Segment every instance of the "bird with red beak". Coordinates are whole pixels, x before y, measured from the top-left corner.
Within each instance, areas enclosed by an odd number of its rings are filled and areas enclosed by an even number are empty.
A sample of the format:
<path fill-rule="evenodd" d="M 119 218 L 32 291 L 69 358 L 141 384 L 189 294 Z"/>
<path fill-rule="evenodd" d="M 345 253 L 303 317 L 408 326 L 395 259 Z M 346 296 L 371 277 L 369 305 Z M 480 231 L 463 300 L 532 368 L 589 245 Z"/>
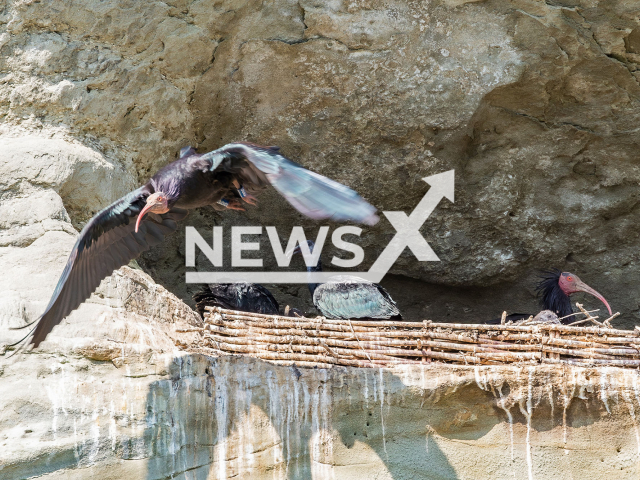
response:
<path fill-rule="evenodd" d="M 609 315 L 613 315 L 611 309 L 606 299 L 598 292 L 579 279 L 578 275 L 568 272 L 563 272 L 557 269 L 540 272 L 540 281 L 535 288 L 540 298 L 540 305 L 543 311 L 551 311 L 566 324 L 573 322 L 575 318 L 568 318 L 573 312 L 570 295 L 581 292 L 590 294 L 603 302 L 607 309 Z M 535 313 L 513 313 L 505 317 L 505 321 L 510 321 L 515 322 L 535 316 Z M 503 318 L 497 318 L 486 322 L 489 324 L 500 324 Z"/>
<path fill-rule="evenodd" d="M 605 298 L 598 292 L 585 283 L 575 274 L 568 272 L 562 272 L 557 269 L 552 271 L 544 272 L 541 280 L 537 287 L 538 292 L 542 295 L 541 301 L 543 309 L 551 310 L 561 318 L 573 313 L 570 297 L 573 294 L 581 292 L 587 293 L 599 299 L 607 308 L 609 315 L 613 315 L 611 309 Z"/>
<path fill-rule="evenodd" d="M 52 296 L 43 314 L 31 323 L 37 324 L 18 344 L 25 340 L 37 348 L 57 324 L 83 303 L 108 275 L 149 249 L 161 243 L 165 237 L 178 229 L 178 222 L 186 217 L 188 210 L 210 206 L 219 211 L 232 210 L 244 210 L 243 204 L 256 205 L 256 194 L 271 186 L 297 211 L 314 220 L 348 221 L 373 225 L 379 220 L 376 209 L 349 187 L 306 169 L 282 155 L 277 147 L 268 147 L 242 142 L 235 142 L 201 155 L 190 147 L 183 148 L 178 159 L 164 166 L 143 185 L 102 209 L 84 226 L 72 250 Z"/>
<path fill-rule="evenodd" d="M 146 205 L 140 212 L 137 219 L 135 228 L 135 232 L 138 232 L 140 223 L 143 218 L 147 213 L 151 213 L 162 214 L 169 212 L 170 208 L 168 205 L 168 200 L 167 196 L 162 192 L 158 192 L 149 196 L 146 201 Z"/>

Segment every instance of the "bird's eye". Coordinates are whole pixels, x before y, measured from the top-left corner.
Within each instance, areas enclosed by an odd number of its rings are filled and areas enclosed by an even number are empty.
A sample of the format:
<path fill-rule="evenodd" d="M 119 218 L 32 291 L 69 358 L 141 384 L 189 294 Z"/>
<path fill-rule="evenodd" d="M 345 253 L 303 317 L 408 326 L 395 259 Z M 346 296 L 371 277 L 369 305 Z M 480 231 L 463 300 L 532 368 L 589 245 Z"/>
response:
<path fill-rule="evenodd" d="M 567 277 L 567 281 L 573 281 L 573 277 L 569 276 Z"/>

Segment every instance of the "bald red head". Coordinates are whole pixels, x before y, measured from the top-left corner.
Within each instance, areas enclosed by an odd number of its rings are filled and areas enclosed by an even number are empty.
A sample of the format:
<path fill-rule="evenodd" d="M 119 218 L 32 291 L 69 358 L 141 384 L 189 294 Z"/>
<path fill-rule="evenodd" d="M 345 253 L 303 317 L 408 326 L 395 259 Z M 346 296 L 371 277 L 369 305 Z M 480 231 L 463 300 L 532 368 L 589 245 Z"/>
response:
<path fill-rule="evenodd" d="M 580 292 L 584 292 L 594 296 L 604 303 L 610 315 L 612 315 L 612 312 L 608 303 L 602 295 L 579 279 L 576 275 L 569 272 L 562 272 L 559 277 L 558 284 L 562 291 L 568 296 L 574 293 Z"/>
<path fill-rule="evenodd" d="M 137 219 L 135 228 L 135 232 L 138 232 L 139 226 L 142 219 L 148 212 L 160 214 L 166 213 L 169 211 L 168 202 L 167 196 L 162 192 L 158 192 L 151 195 L 147 198 L 146 205 L 139 214 Z"/>

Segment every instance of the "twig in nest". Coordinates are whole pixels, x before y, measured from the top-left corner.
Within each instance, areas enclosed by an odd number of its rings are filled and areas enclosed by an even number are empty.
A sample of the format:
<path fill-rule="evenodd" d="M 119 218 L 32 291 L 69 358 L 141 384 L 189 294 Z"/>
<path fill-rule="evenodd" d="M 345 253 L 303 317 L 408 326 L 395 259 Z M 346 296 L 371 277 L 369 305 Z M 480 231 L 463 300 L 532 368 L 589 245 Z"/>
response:
<path fill-rule="evenodd" d="M 320 345 L 332 356 L 336 358 L 339 358 L 339 355 L 337 354 L 331 349 L 321 340 L 319 341 Z"/>
<path fill-rule="evenodd" d="M 357 342 L 361 349 L 366 355 L 369 361 L 371 362 L 371 359 L 368 353 L 367 352 L 362 346 L 356 334 L 350 319 L 348 319 L 350 327 Z"/>
<path fill-rule="evenodd" d="M 583 312 L 576 312 L 559 318 L 558 320 L 560 321 L 567 318 L 581 314 Z M 599 309 L 594 309 L 596 310 L 587 311 L 588 314 L 599 311 Z M 585 321 L 583 320 L 579 321 L 581 322 Z"/>
<path fill-rule="evenodd" d="M 501 325 L 504 325 L 506 321 L 507 312 L 505 311 L 502 312 L 501 321 Z"/>
<path fill-rule="evenodd" d="M 591 322 L 592 320 L 592 318 L 590 316 L 589 318 L 580 320 L 569 324 L 566 326 L 574 326 L 582 324 L 587 322 Z"/>
<path fill-rule="evenodd" d="M 534 319 L 534 318 L 531 314 L 528 318 L 519 323 L 517 323 L 517 325 L 524 326 L 529 326 Z"/>
<path fill-rule="evenodd" d="M 604 320 L 603 323 L 610 328 L 613 328 L 610 322 L 612 320 L 620 315 L 620 312 L 617 312 L 610 317 Z"/>
<path fill-rule="evenodd" d="M 215 343 L 217 350 L 221 351 L 222 352 L 224 351 L 221 346 L 219 342 L 213 337 L 209 335 L 208 335 L 204 337 L 211 342 Z"/>
<path fill-rule="evenodd" d="M 593 322 L 593 323 L 601 327 L 605 327 L 605 325 L 600 322 L 599 322 L 595 319 L 599 318 L 598 316 L 592 317 L 589 313 L 589 312 L 584 309 L 582 304 L 576 302 L 576 305 L 582 313 L 586 316 L 588 321 L 589 320 Z"/>
<path fill-rule="evenodd" d="M 467 364 L 468 366 L 467 357 L 463 351 L 461 351 L 457 352 L 461 355 L 466 366 Z"/>

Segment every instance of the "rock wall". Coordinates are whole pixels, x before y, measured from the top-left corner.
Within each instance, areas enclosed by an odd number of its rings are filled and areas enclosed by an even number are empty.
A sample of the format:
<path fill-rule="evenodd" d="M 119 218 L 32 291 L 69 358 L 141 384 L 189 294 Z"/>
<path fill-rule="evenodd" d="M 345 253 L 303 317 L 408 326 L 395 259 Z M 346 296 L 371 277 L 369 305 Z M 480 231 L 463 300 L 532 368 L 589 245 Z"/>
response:
<path fill-rule="evenodd" d="M 422 229 L 443 262 L 418 263 L 407 249 L 385 282 L 409 318 L 476 320 L 499 315 L 502 310 L 534 311 L 535 269 L 553 267 L 574 271 L 608 297 L 614 309 L 623 312 L 620 325 L 632 326 L 637 320 L 640 271 L 637 266 L 638 202 L 638 124 L 640 26 L 634 2 L 465 0 L 321 2 L 276 0 L 265 3 L 205 0 L 68 2 L 6 1 L 0 2 L 0 132 L 11 145 L 32 145 L 34 134 L 57 143 L 57 148 L 93 149 L 82 162 L 97 155 L 119 172 L 116 182 L 98 186 L 93 203 L 74 202 L 72 189 L 58 192 L 75 227 L 80 227 L 96 210 L 174 158 L 182 145 L 191 144 L 203 151 L 237 139 L 280 145 L 287 156 L 353 187 L 382 210 L 411 210 L 427 189 L 421 177 L 449 169 L 456 169 L 456 203 L 443 202 Z M 284 235 L 294 223 L 313 227 L 273 192 L 246 215 L 205 211 L 192 213 L 188 222 L 206 232 L 212 225 L 251 224 L 276 225 Z M 140 264 L 157 280 L 187 302 L 194 288 L 184 284 L 183 237 L 179 234 L 144 256 Z M 377 227 L 365 230 L 361 239 L 370 264 L 395 231 L 384 218 Z M 303 287 L 276 287 L 280 300 L 309 309 L 309 297 Z M 2 192 L 2 212 L 10 208 L 11 190 Z M 53 200 L 31 198 L 35 205 Z"/>
<path fill-rule="evenodd" d="M 254 359 L 227 356 L 214 358 L 175 352 L 155 353 L 144 359 L 128 347 L 112 361 L 97 361 L 61 353 L 32 355 L 0 370 L 0 478 L 79 479 L 83 478 L 212 479 L 238 478 L 339 479 L 355 478 L 452 480 L 457 479 L 611 478 L 634 479 L 640 475 L 640 443 L 635 413 L 639 407 L 638 372 L 554 367 L 462 367 L 439 365 L 383 369 L 334 368 L 329 370 L 276 366 Z"/>
<path fill-rule="evenodd" d="M 139 260 L 144 269 L 124 267 L 103 283 L 91 298 L 57 327 L 38 351 L 9 357 L 5 346 L 26 332 L 12 329 L 34 320 L 44 310 L 79 230 L 94 213 L 141 182 L 188 143 L 206 151 L 234 139 L 280 145 L 289 157 L 355 188 L 382 210 L 412 210 L 427 188 L 421 177 L 453 168 L 456 172 L 456 203 L 443 202 L 421 230 L 443 262 L 419 263 L 406 251 L 384 282 L 408 318 L 475 321 L 497 316 L 504 310 L 535 311 L 534 269 L 553 266 L 577 272 L 623 313 L 619 326 L 636 324 L 640 273 L 637 266 L 638 140 L 640 29 L 636 7 L 630 2 L 509 1 L 357 2 L 125 1 L 0 1 L 0 378 L 0 478 L 105 478 L 346 478 L 364 475 L 375 478 L 638 478 L 640 443 L 635 411 L 640 408 L 637 373 L 615 369 L 426 367 L 392 370 L 300 369 L 233 357 L 210 358 L 178 351 L 176 329 L 199 321 L 187 302 L 191 292 L 184 283 L 184 241 L 178 233 Z M 215 225 L 274 224 L 284 233 L 295 223 L 312 227 L 272 192 L 246 214 L 193 211 L 188 222 L 204 231 Z M 362 236 L 370 263 L 394 232 L 384 219 Z M 303 285 L 274 288 L 281 301 L 309 310 L 309 298 Z"/>

